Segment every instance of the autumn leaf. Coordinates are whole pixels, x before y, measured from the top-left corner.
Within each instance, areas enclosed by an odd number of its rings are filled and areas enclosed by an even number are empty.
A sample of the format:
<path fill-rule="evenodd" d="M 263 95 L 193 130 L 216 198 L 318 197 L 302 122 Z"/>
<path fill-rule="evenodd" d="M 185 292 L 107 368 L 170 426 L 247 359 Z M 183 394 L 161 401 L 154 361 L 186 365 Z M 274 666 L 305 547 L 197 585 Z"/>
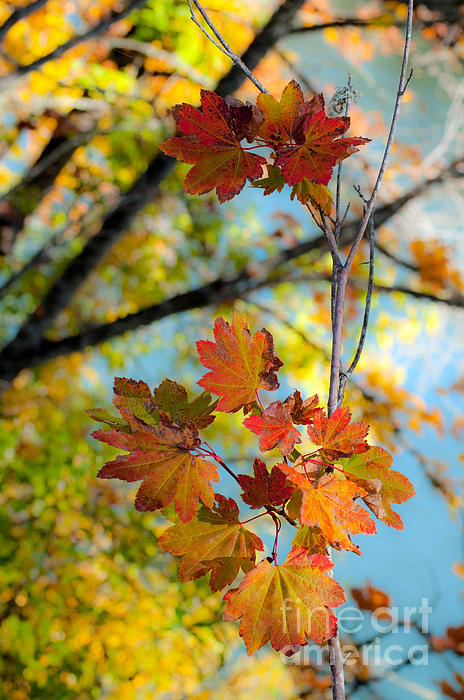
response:
<path fill-rule="evenodd" d="M 347 407 L 338 407 L 329 419 L 324 412 L 319 412 L 314 415 L 313 425 L 308 426 L 308 434 L 313 444 L 321 448 L 321 455 L 323 459 L 332 460 L 350 456 L 354 453 L 360 453 L 370 449 L 365 439 L 370 427 L 362 422 L 350 423 L 351 413 Z"/>
<path fill-rule="evenodd" d="M 305 176 L 302 180 L 293 186 L 290 197 L 292 201 L 296 197 L 303 204 L 307 204 L 308 202 L 316 209 L 320 209 L 328 215 L 331 213 L 333 205 L 333 199 L 330 191 L 325 185 L 312 182 Z"/>
<path fill-rule="evenodd" d="M 307 550 L 311 554 L 327 554 L 327 543 L 319 527 L 310 527 L 306 525 L 301 525 L 297 531 L 291 543 L 291 547 L 302 547 Z"/>
<path fill-rule="evenodd" d="M 233 104 L 229 106 L 225 100 L 215 93 L 207 90 L 201 90 L 201 111 L 191 105 L 183 103 L 174 107 L 172 111 L 178 127 L 184 136 L 171 138 L 159 146 L 163 152 L 187 163 L 193 163 L 194 167 L 189 171 L 184 184 L 184 189 L 193 194 L 203 194 L 216 188 L 217 197 L 221 203 L 231 199 L 242 190 L 247 179 L 251 182 L 262 176 L 262 165 L 266 163 L 266 159 L 243 149 L 240 143 L 251 127 L 254 116 L 252 107 L 244 105 L 240 108 Z"/>
<path fill-rule="evenodd" d="M 290 552 L 284 564 L 275 566 L 264 560 L 245 576 L 239 587 L 226 593 L 225 620 L 240 620 L 240 634 L 246 643 L 248 655 L 251 655 L 269 641 L 273 648 L 288 654 L 292 652 L 294 647 L 307 644 L 309 637 L 320 643 L 332 637 L 336 630 L 336 618 L 325 606 L 335 607 L 344 602 L 343 588 L 325 573 L 332 568 L 333 564 L 328 558 L 322 555 L 308 556 L 307 551 L 302 548 L 296 548 Z"/>
<path fill-rule="evenodd" d="M 286 182 L 290 185 L 296 185 L 304 178 L 326 186 L 331 178 L 334 166 L 339 162 L 359 150 L 357 146 L 367 143 L 370 139 L 362 138 L 339 138 L 348 130 L 351 120 L 347 117 L 329 117 L 321 110 L 306 117 L 303 127 L 304 142 L 296 145 L 284 145 L 277 150 L 274 165 L 281 167 Z"/>
<path fill-rule="evenodd" d="M 324 110 L 324 100 L 321 93 L 305 103 L 300 85 L 293 79 L 284 89 L 279 102 L 273 96 L 263 93 L 259 94 L 257 98 L 257 104 L 263 115 L 263 121 L 259 129 L 259 135 L 270 144 L 273 148 L 293 140 L 299 141 L 304 140 L 302 129 L 304 121 L 309 115 Z"/>
<path fill-rule="evenodd" d="M 99 408 L 95 408 L 89 409 L 86 412 L 91 418 L 97 422 L 105 424 L 112 428 L 126 432 L 130 432 L 130 427 L 125 421 L 121 421 L 119 417 L 115 416 L 105 409 Z"/>
<path fill-rule="evenodd" d="M 300 392 L 296 391 L 284 400 L 271 403 L 260 415 L 251 415 L 243 421 L 244 425 L 260 437 L 259 444 L 261 451 L 268 451 L 277 446 L 284 456 L 291 454 L 295 444 L 301 443 L 301 436 L 298 430 L 294 427 L 294 423 L 301 424 L 308 424 L 312 422 L 316 412 L 323 411 L 318 406 L 319 399 L 316 394 L 303 402 Z"/>
<path fill-rule="evenodd" d="M 391 598 L 383 591 L 374 587 L 368 581 L 363 588 L 351 588 L 351 595 L 361 610 L 377 611 L 381 608 L 389 608 L 391 605 Z M 376 616 L 380 619 L 391 619 L 391 614 L 386 611 L 378 612 Z"/>
<path fill-rule="evenodd" d="M 379 519 L 386 524 L 396 529 L 403 529 L 404 525 L 400 516 L 391 507 L 391 503 L 400 504 L 410 499 L 415 493 L 413 486 L 404 474 L 391 469 L 393 460 L 390 454 L 382 448 L 376 446 L 361 454 L 352 455 L 349 459 L 343 459 L 339 460 L 343 466 L 346 475 L 356 481 L 369 492 L 363 499 L 366 504 Z M 380 482 L 380 488 L 369 489 L 369 483 Z"/>
<path fill-rule="evenodd" d="M 243 490 L 242 498 L 244 502 L 254 508 L 269 506 L 277 507 L 283 504 L 291 495 L 293 490 L 292 486 L 287 485 L 287 476 L 276 466 L 269 472 L 264 462 L 255 458 L 253 467 L 254 471 L 254 477 L 240 474 L 236 477 Z"/>
<path fill-rule="evenodd" d="M 223 588 L 234 580 L 240 569 L 247 573 L 254 565 L 256 550 L 263 551 L 263 543 L 255 534 L 241 525 L 239 521 L 239 510 L 235 501 L 216 494 L 217 505 L 211 510 L 201 507 L 197 516 L 187 523 L 179 523 L 167 529 L 159 539 L 160 546 L 166 551 L 178 556 L 185 555 L 180 565 L 179 578 L 185 581 L 200 577 L 211 571 L 210 586 L 215 592 Z"/>
<path fill-rule="evenodd" d="M 263 188 L 263 195 L 269 195 L 276 191 L 281 192 L 285 184 L 285 181 L 281 169 L 272 165 L 267 165 L 267 169 L 268 173 L 267 177 L 257 180 L 252 183 L 252 187 L 257 188 Z"/>
<path fill-rule="evenodd" d="M 185 388 L 176 382 L 167 378 L 153 391 L 153 400 L 147 403 L 147 408 L 151 415 L 157 414 L 161 411 L 167 413 L 178 426 L 186 426 L 191 421 L 199 429 L 205 428 L 214 421 L 215 416 L 211 415 L 217 406 L 217 401 L 212 401 L 210 393 L 205 391 L 190 402 Z"/>
<path fill-rule="evenodd" d="M 298 430 L 294 427 L 289 405 L 284 404 L 280 401 L 275 401 L 266 408 L 261 415 L 251 415 L 244 420 L 243 424 L 253 432 L 260 436 L 259 447 L 261 451 L 267 451 L 272 449 L 277 446 L 283 455 L 287 456 L 291 453 L 296 443 L 301 443 L 301 436 Z"/>
<path fill-rule="evenodd" d="M 151 401 L 153 398 L 150 388 L 144 381 L 125 378 L 115 377 L 113 386 L 114 394 L 113 403 L 123 416 L 129 423 L 134 415 L 148 423 L 155 423 L 157 419 L 148 412 L 146 407 L 147 401 Z"/>
<path fill-rule="evenodd" d="M 326 474 L 321 477 L 314 486 L 306 476 L 296 471 L 292 466 L 283 463 L 278 466 L 302 492 L 302 502 L 300 516 L 300 522 L 311 527 L 319 527 L 323 535 L 329 544 L 336 548 L 346 549 L 359 554 L 359 548 L 353 544 L 347 533 L 356 534 L 364 533 L 369 534 L 376 532 L 375 524 L 368 514 L 354 499 L 366 495 L 366 491 L 352 481 L 338 479 L 334 474 Z"/>
<path fill-rule="evenodd" d="M 448 627 L 445 635 L 441 637 L 433 635 L 431 638 L 431 643 L 434 650 L 438 652 L 442 652 L 450 649 L 460 656 L 464 656 L 464 624 L 457 627 Z"/>
<path fill-rule="evenodd" d="M 455 673 L 455 681 L 459 687 L 458 689 L 453 688 L 447 681 L 441 681 L 440 686 L 442 692 L 446 697 L 450 697 L 454 700 L 464 700 L 464 676 L 459 673 Z"/>
<path fill-rule="evenodd" d="M 219 479 L 215 465 L 189 452 L 199 444 L 198 432 L 193 424 L 183 429 L 175 425 L 167 414 L 161 414 L 158 426 L 149 425 L 134 416 L 132 422 L 142 428 L 130 434 L 115 430 L 99 430 L 91 434 L 94 438 L 128 452 L 105 464 L 98 473 L 99 478 L 117 478 L 130 482 L 142 480 L 135 502 L 136 509 L 142 511 L 152 511 L 174 503 L 176 511 L 183 522 L 191 520 L 195 514 L 199 499 L 210 509 L 214 504 L 214 493 L 211 482 Z"/>
<path fill-rule="evenodd" d="M 221 397 L 217 406 L 217 411 L 236 412 L 242 407 L 246 413 L 256 402 L 256 389 L 276 390 L 279 386 L 277 372 L 283 364 L 274 352 L 272 335 L 266 330 L 257 331 L 252 337 L 245 320 L 235 312 L 232 326 L 221 317 L 215 320 L 214 331 L 215 341 L 197 341 L 197 348 L 203 365 L 212 371 L 204 375 L 198 384 L 205 389 Z"/>

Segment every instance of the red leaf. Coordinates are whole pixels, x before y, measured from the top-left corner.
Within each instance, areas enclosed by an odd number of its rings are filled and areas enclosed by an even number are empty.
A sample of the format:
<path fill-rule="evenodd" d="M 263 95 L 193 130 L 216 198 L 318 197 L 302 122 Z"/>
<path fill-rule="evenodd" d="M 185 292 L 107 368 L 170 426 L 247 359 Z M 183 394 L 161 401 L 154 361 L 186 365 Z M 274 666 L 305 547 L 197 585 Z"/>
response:
<path fill-rule="evenodd" d="M 254 508 L 260 508 L 266 506 L 271 506 L 278 507 L 291 496 L 294 487 L 286 485 L 287 481 L 286 475 L 277 467 L 273 467 L 272 471 L 269 473 L 265 464 L 260 459 L 255 459 L 253 467 L 254 471 L 254 477 L 246 475 L 239 474 L 237 478 L 239 483 L 243 490 L 242 497 L 244 502 Z"/>
<path fill-rule="evenodd" d="M 283 146 L 277 150 L 277 156 L 274 164 L 282 168 L 285 180 L 290 185 L 295 185 L 302 181 L 304 177 L 317 183 L 327 185 L 331 177 L 334 166 L 339 162 L 358 150 L 357 146 L 370 142 L 365 138 L 338 138 L 349 129 L 350 121 L 348 117 L 327 117 L 324 111 L 307 116 L 303 126 L 304 142 L 295 146 L 289 145 Z"/>
<path fill-rule="evenodd" d="M 159 426 L 145 424 L 134 416 L 131 423 L 142 425 L 143 429 L 130 434 L 114 430 L 98 430 L 91 435 L 101 441 L 129 452 L 127 455 L 120 455 L 114 460 L 105 464 L 97 475 L 101 478 L 117 478 L 130 482 L 143 480 L 136 497 L 135 505 L 137 510 L 143 511 L 159 509 L 174 502 L 176 511 L 183 522 L 189 521 L 195 514 L 199 499 L 210 509 L 214 504 L 214 492 L 210 481 L 219 481 L 216 466 L 193 454 L 189 451 L 199 443 L 198 434 L 193 425 L 183 429 L 175 425 L 166 414 L 162 414 Z"/>
<path fill-rule="evenodd" d="M 261 156 L 252 154 L 242 148 L 240 141 L 246 134 L 252 123 L 254 114 L 251 106 L 228 106 L 225 100 L 214 92 L 201 90 L 201 111 L 190 105 L 184 103 L 172 109 L 179 129 L 185 136 L 171 138 L 160 145 L 161 150 L 183 162 L 195 164 L 188 174 L 184 184 L 184 189 L 193 194 L 203 194 L 216 188 L 218 198 L 221 203 L 231 199 L 242 190 L 247 179 L 251 182 L 262 176 L 262 166 L 267 160 Z"/>
<path fill-rule="evenodd" d="M 239 587 L 227 592 L 224 598 L 226 604 L 224 617 L 228 620 L 241 620 L 240 633 L 246 643 L 248 655 L 251 655 L 269 641 L 274 649 L 290 654 L 293 647 L 308 644 L 308 636 L 320 643 L 332 637 L 336 630 L 336 617 L 326 608 L 337 606 L 344 602 L 343 589 L 325 573 L 334 565 L 323 555 L 308 556 L 306 550 L 298 548 L 290 552 L 286 562 L 282 565 L 272 566 L 266 559 L 246 575 Z"/>
<path fill-rule="evenodd" d="M 243 422 L 251 431 L 260 436 L 259 447 L 261 451 L 267 451 L 272 449 L 277 446 L 283 455 L 289 455 L 292 451 L 296 443 L 301 443 L 301 437 L 299 431 L 294 427 L 289 406 L 284 404 L 280 400 L 272 403 L 265 409 L 261 415 L 253 415 L 246 418 Z"/>
<path fill-rule="evenodd" d="M 350 424 L 351 412 L 347 407 L 338 407 L 328 420 L 324 412 L 319 412 L 314 415 L 313 425 L 308 427 L 308 434 L 313 444 L 321 448 L 321 456 L 330 460 L 335 460 L 341 457 L 347 457 L 353 454 L 367 451 L 370 447 L 364 439 L 369 431 L 369 426 L 360 422 Z"/>
<path fill-rule="evenodd" d="M 252 336 L 244 319 L 236 313 L 231 327 L 222 317 L 215 320 L 214 331 L 215 341 L 197 341 L 197 348 L 203 365 L 212 371 L 204 375 L 198 384 L 209 391 L 222 397 L 217 406 L 217 410 L 227 412 L 235 412 L 243 407 L 246 413 L 254 404 L 256 399 L 255 393 L 258 388 L 274 390 L 279 387 L 277 372 L 283 364 L 274 352 L 272 336 L 264 329 L 258 331 Z"/>
<path fill-rule="evenodd" d="M 263 115 L 264 119 L 259 130 L 259 134 L 264 140 L 268 141 L 271 147 L 282 145 L 291 140 L 299 141 L 304 140 L 302 129 L 304 121 L 308 115 L 324 110 L 324 100 L 322 94 L 316 96 L 308 102 L 304 101 L 303 93 L 300 85 L 293 79 L 284 89 L 279 103 L 272 95 L 261 93 L 257 99 L 257 104 Z"/>

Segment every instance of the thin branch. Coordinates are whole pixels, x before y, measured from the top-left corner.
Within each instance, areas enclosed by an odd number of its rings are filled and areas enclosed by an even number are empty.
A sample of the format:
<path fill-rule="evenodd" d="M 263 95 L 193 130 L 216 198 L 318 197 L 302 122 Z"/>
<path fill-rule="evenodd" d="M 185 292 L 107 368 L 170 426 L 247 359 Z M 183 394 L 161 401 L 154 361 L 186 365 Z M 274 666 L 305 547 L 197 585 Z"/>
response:
<path fill-rule="evenodd" d="M 345 264 L 345 269 L 349 271 L 360 244 L 373 210 L 374 206 L 385 172 L 387 163 L 395 136 L 401 103 L 412 75 L 412 71 L 407 75 L 407 69 L 409 54 L 412 31 L 413 7 L 413 0 L 408 0 L 408 13 L 405 39 L 400 78 L 395 101 L 391 124 L 387 141 L 377 177 L 369 201 L 366 206 L 365 212 L 362 219 L 357 236 L 351 248 Z"/>
<path fill-rule="evenodd" d="M 11 28 L 18 22 L 43 7 L 49 0 L 35 0 L 26 6 L 15 9 L 14 11 L 0 27 L 0 41 L 2 41 Z"/>
<path fill-rule="evenodd" d="M 352 18 L 352 17 L 335 19 L 325 23 L 297 27 L 292 30 L 292 34 L 310 33 L 333 28 L 358 27 L 362 27 L 378 29 L 382 29 L 386 27 L 380 22 L 384 19 L 388 22 L 388 26 L 391 26 L 391 15 L 381 15 L 371 19 Z M 403 26 L 405 22 L 399 22 L 396 26 Z"/>
<path fill-rule="evenodd" d="M 270 94 L 269 92 L 254 75 L 241 58 L 233 51 L 212 22 L 198 0 L 187 0 L 190 10 L 192 20 L 200 29 L 207 38 L 222 52 L 237 65 L 262 93 Z M 195 15 L 192 3 L 199 12 L 206 23 L 218 41 L 204 28 Z"/>
<path fill-rule="evenodd" d="M 359 362 L 364 346 L 368 327 L 373 287 L 375 259 L 375 238 L 374 217 L 372 215 L 369 221 L 369 246 L 370 250 L 369 263 L 369 273 L 364 312 L 363 321 L 357 348 L 353 359 L 347 370 L 341 373 L 340 383 L 339 387 L 338 404 L 342 403 L 347 382 L 357 366 Z"/>
<path fill-rule="evenodd" d="M 49 291 L 37 307 L 41 310 L 40 317 L 35 311 L 28 316 L 15 337 L 0 352 L 0 365 L 3 379 L 11 379 L 31 362 L 34 366 L 47 359 L 85 348 L 157 319 L 156 305 L 116 321 L 116 325 L 111 327 L 107 324 L 93 326 L 77 335 L 64 338 L 56 345 L 44 338 L 45 333 L 60 312 L 67 307 L 80 286 L 89 276 L 104 256 L 126 231 L 139 211 L 157 196 L 161 184 L 175 166 L 175 159 L 160 153 L 153 158 L 147 169 L 121 197 L 116 207 L 106 215 L 99 232 L 88 240 L 81 252 L 69 263 L 52 284 Z M 242 56 L 243 62 L 254 68 L 276 42 L 289 32 L 297 13 L 303 5 L 304 0 L 285 0 L 256 35 Z M 180 306 L 168 304 L 164 308 L 164 314 L 168 315 L 190 308 L 199 308 L 212 302 L 217 287 L 221 288 L 225 281 L 221 279 L 206 286 L 205 294 L 192 290 L 193 294 L 180 295 Z M 216 85 L 216 92 L 223 97 L 234 92 L 244 82 L 245 74 L 235 63 Z M 307 241 L 302 248 L 295 247 L 291 253 L 284 251 L 279 256 L 279 264 L 308 249 Z M 248 279 L 251 275 L 243 270 L 238 273 L 239 280 Z M 325 241 L 321 235 L 317 244 L 320 248 Z M 40 356 L 41 351 L 52 354 Z M 155 317 L 150 316 L 155 310 Z M 269 258 L 268 263 L 274 265 Z M 26 363 L 21 362 L 20 356 Z"/>
<path fill-rule="evenodd" d="M 335 202 L 336 214 L 335 219 L 336 223 L 334 232 L 335 240 L 338 241 L 341 224 L 340 214 L 341 198 L 341 184 L 342 162 L 341 160 L 337 168 L 336 187 L 336 193 Z M 347 94 L 344 112 L 344 118 L 348 117 L 350 102 L 350 96 L 352 88 L 351 74 L 348 74 L 347 87 Z"/>

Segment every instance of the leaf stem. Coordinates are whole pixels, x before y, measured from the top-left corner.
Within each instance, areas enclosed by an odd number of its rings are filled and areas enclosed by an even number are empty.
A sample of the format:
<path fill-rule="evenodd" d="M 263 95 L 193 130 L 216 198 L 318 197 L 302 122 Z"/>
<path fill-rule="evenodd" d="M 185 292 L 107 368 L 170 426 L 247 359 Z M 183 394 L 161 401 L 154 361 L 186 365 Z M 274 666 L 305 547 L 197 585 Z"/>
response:
<path fill-rule="evenodd" d="M 259 405 L 262 411 L 264 412 L 265 409 L 264 408 L 258 393 L 258 391 L 256 388 L 255 392 L 256 398 Z"/>

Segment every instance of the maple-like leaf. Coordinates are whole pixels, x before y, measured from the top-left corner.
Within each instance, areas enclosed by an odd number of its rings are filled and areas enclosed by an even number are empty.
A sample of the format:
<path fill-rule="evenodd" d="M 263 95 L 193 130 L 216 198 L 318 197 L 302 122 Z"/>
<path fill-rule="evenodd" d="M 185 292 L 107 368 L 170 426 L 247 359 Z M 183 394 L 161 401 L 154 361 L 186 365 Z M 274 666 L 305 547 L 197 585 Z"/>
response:
<path fill-rule="evenodd" d="M 253 467 L 254 471 L 254 477 L 240 474 L 236 477 L 243 490 L 242 497 L 244 502 L 254 508 L 259 508 L 267 506 L 277 507 L 283 504 L 291 495 L 293 490 L 292 486 L 287 484 L 287 476 L 277 467 L 273 467 L 270 473 L 265 464 L 265 463 L 255 458 Z"/>
<path fill-rule="evenodd" d="M 332 637 L 336 630 L 336 618 L 327 608 L 337 606 L 344 602 L 343 588 L 325 573 L 334 565 L 329 559 L 322 555 L 309 556 L 304 548 L 296 548 L 290 552 L 284 564 L 275 566 L 264 560 L 245 576 L 239 587 L 227 592 L 224 598 L 226 604 L 224 618 L 230 620 L 240 620 L 240 634 L 246 643 L 248 655 L 251 655 L 269 641 L 274 649 L 290 654 L 294 647 L 307 644 L 309 637 L 320 643 Z"/>
<path fill-rule="evenodd" d="M 391 469 L 393 459 L 387 451 L 380 447 L 372 447 L 367 451 L 361 454 L 354 454 L 348 459 L 340 459 L 341 463 L 347 476 L 355 481 L 369 492 L 363 499 L 366 504 L 379 519 L 386 524 L 397 529 L 403 529 L 404 525 L 401 518 L 391 507 L 391 503 L 400 504 L 410 499 L 415 493 L 413 486 L 404 474 Z M 380 488 L 369 488 L 371 483 L 380 483 Z"/>
<path fill-rule="evenodd" d="M 316 412 L 323 411 L 318 406 L 319 399 L 316 394 L 303 402 L 299 391 L 295 391 L 293 395 L 288 396 L 283 402 L 277 401 L 270 404 L 260 415 L 256 414 L 248 417 L 243 422 L 251 431 L 260 436 L 259 446 L 262 451 L 268 451 L 277 446 L 284 456 L 291 454 L 295 444 L 301 443 L 301 436 L 294 424 L 308 424 L 312 422 Z"/>
<path fill-rule="evenodd" d="M 319 412 L 314 415 L 313 424 L 308 427 L 308 434 L 313 444 L 321 448 L 321 455 L 323 459 L 332 460 L 350 456 L 354 453 L 366 452 L 370 448 L 365 439 L 370 427 L 362 422 L 350 423 L 351 413 L 347 407 L 338 407 L 329 419 L 324 412 Z"/>
<path fill-rule="evenodd" d="M 359 150 L 357 146 L 367 143 L 370 139 L 362 138 L 339 138 L 348 130 L 351 120 L 347 117 L 328 117 L 322 109 L 321 111 L 306 116 L 303 128 L 304 142 L 296 145 L 285 145 L 277 150 L 274 165 L 281 167 L 286 182 L 290 185 L 296 185 L 304 178 L 326 186 L 331 178 L 334 166 L 339 162 Z"/>
<path fill-rule="evenodd" d="M 217 197 L 221 203 L 231 199 L 242 190 L 247 179 L 251 182 L 262 176 L 262 165 L 266 163 L 266 159 L 243 149 L 240 142 L 248 133 L 254 118 L 252 106 L 229 104 L 216 93 L 206 90 L 201 90 L 201 111 L 191 105 L 183 103 L 174 107 L 172 111 L 178 127 L 184 136 L 171 138 L 160 145 L 162 152 L 175 157 L 181 161 L 194 164 L 187 176 L 184 185 L 185 190 L 193 194 L 203 194 L 216 188 Z"/>
<path fill-rule="evenodd" d="M 125 432 L 131 432 L 130 427 L 127 422 L 123 421 L 117 416 L 115 416 L 105 409 L 99 408 L 93 408 L 86 411 L 91 418 L 97 422 L 106 424 L 111 428 Z"/>
<path fill-rule="evenodd" d="M 263 115 L 263 121 L 259 129 L 259 135 L 273 148 L 291 141 L 304 141 L 303 130 L 303 123 L 308 116 L 324 110 L 324 100 L 322 94 L 317 95 L 307 102 L 304 101 L 303 93 L 300 86 L 296 81 L 292 79 L 284 89 L 279 102 L 273 96 L 263 93 L 257 96 L 257 104 Z"/>
<path fill-rule="evenodd" d="M 359 548 L 353 544 L 347 533 L 356 534 L 364 533 L 369 534 L 376 532 L 376 525 L 365 509 L 353 500 L 359 497 L 365 496 L 366 492 L 363 488 L 349 480 L 342 480 L 331 474 L 326 474 L 320 478 L 314 486 L 305 475 L 296 471 L 292 466 L 283 463 L 278 466 L 302 492 L 302 500 L 300 516 L 300 523 L 313 527 L 318 526 L 327 542 L 336 548 L 346 549 L 359 554 Z"/>
<path fill-rule="evenodd" d="M 191 520 L 195 514 L 199 499 L 210 509 L 214 504 L 214 493 L 211 482 L 219 480 L 216 466 L 189 451 L 199 444 L 198 432 L 192 423 L 184 429 L 175 425 L 167 414 L 161 414 L 158 426 L 149 425 L 134 416 L 130 421 L 132 425 L 137 425 L 141 428 L 130 434 L 115 430 L 99 430 L 91 434 L 94 438 L 128 452 L 105 464 L 98 473 L 99 478 L 117 478 L 130 482 L 142 480 L 135 502 L 136 509 L 142 511 L 152 511 L 174 503 L 176 511 L 183 522 Z"/>
<path fill-rule="evenodd" d="M 216 494 L 217 505 L 212 511 L 202 507 L 197 516 L 187 523 L 176 524 L 164 532 L 159 541 L 161 547 L 172 554 L 185 555 L 180 565 L 179 572 L 179 580 L 189 580 L 197 578 L 211 571 L 210 586 L 215 593 L 233 581 L 241 568 L 246 573 L 254 566 L 256 550 L 263 551 L 263 543 L 255 534 L 241 525 L 239 521 L 239 511 L 235 501 Z"/>
<path fill-rule="evenodd" d="M 301 443 L 301 436 L 297 428 L 294 427 L 289 405 L 276 400 L 266 408 L 261 415 L 251 415 L 244 420 L 243 424 L 253 432 L 260 436 L 259 447 L 261 451 L 267 451 L 272 449 L 277 446 L 283 455 L 287 456 L 291 453 L 296 443 Z"/>
<path fill-rule="evenodd" d="M 297 389 L 294 393 L 285 399 L 284 404 L 289 406 L 293 422 L 297 424 L 307 425 L 313 422 L 314 416 L 318 413 L 322 412 L 322 410 L 319 406 L 319 396 L 316 394 L 303 401 L 300 393 Z"/>
<path fill-rule="evenodd" d="M 205 389 L 221 397 L 217 406 L 218 411 L 235 412 L 243 408 L 246 413 L 255 403 L 257 389 L 276 390 L 279 386 L 277 373 L 282 363 L 274 352 L 272 335 L 263 328 L 252 336 L 245 321 L 239 314 L 235 313 L 232 326 L 220 317 L 216 319 L 214 327 L 215 342 L 209 341 L 197 341 L 197 348 L 203 365 L 211 371 L 204 375 L 198 384 Z"/>
<path fill-rule="evenodd" d="M 380 608 L 389 608 L 391 605 L 391 597 L 383 591 L 374 587 L 368 581 L 363 588 L 351 588 L 351 594 L 359 608 L 363 610 L 376 611 Z M 377 617 L 383 619 L 391 619 L 391 615 L 386 611 L 377 613 Z"/>
<path fill-rule="evenodd" d="M 153 391 L 153 400 L 145 402 L 146 407 L 151 416 L 158 416 L 160 411 L 168 414 L 176 424 L 182 427 L 191 422 L 199 429 L 205 428 L 213 422 L 215 416 L 211 415 L 215 409 L 217 404 L 217 400 L 213 401 L 210 393 L 205 391 L 189 402 L 187 392 L 184 387 L 176 382 L 167 378 Z"/>
<path fill-rule="evenodd" d="M 144 381 L 125 378 L 114 377 L 114 394 L 113 403 L 120 412 L 123 417 L 130 423 L 134 415 L 148 423 L 156 424 L 156 418 L 148 412 L 146 407 L 147 403 L 153 399 L 152 393 L 149 387 Z"/>
<path fill-rule="evenodd" d="M 322 534 L 322 531 L 317 527 L 310 527 L 306 525 L 300 526 L 291 543 L 292 547 L 302 547 L 307 550 L 311 554 L 327 554 L 327 543 Z"/>
<path fill-rule="evenodd" d="M 267 169 L 268 173 L 267 177 L 257 180 L 252 183 L 252 187 L 257 188 L 263 188 L 263 195 L 269 195 L 276 191 L 281 192 L 285 184 L 284 176 L 280 168 L 272 165 L 267 165 Z"/>
<path fill-rule="evenodd" d="M 328 216 L 331 213 L 333 205 L 333 199 L 330 191 L 325 185 L 310 181 L 306 176 L 302 180 L 293 186 L 290 197 L 292 201 L 296 197 L 303 204 L 310 202 L 314 209 L 321 208 Z"/>

